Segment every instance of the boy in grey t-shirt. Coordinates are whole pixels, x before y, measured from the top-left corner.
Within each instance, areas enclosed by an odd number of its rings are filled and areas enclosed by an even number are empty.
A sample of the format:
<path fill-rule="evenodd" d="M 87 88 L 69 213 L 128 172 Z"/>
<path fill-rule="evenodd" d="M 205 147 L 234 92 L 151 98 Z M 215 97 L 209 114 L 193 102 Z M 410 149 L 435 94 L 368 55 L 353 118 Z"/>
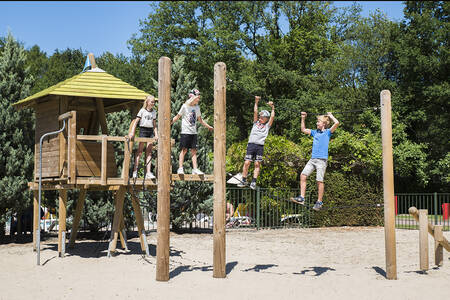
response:
<path fill-rule="evenodd" d="M 258 113 L 258 103 L 260 100 L 260 96 L 255 96 L 254 113 L 253 126 L 249 138 L 242 174 L 236 175 L 239 181 L 242 181 L 236 186 L 241 187 L 245 187 L 247 184 L 246 179 L 251 161 L 254 161 L 255 167 L 253 174 L 253 178 L 249 188 L 256 189 L 256 181 L 260 172 L 265 140 L 273 123 L 275 112 L 274 104 L 271 100 L 268 104 L 272 109 L 270 114 L 266 109 Z"/>

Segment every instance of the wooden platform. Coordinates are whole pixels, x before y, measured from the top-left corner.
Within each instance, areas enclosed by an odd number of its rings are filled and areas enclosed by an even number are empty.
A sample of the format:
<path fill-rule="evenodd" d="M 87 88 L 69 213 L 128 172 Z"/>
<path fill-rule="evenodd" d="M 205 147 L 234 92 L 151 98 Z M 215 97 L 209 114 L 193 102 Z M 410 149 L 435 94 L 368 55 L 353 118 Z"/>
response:
<path fill-rule="evenodd" d="M 146 189 L 157 190 L 157 181 L 148 179 L 140 178 L 135 179 L 131 178 L 125 183 L 123 178 L 107 178 L 106 185 L 102 184 L 101 177 L 77 177 L 75 184 L 67 184 L 67 178 L 48 178 L 42 179 L 42 190 L 51 190 L 74 189 L 103 190 L 117 190 L 122 186 L 134 187 L 136 189 Z M 214 180 L 214 175 L 210 174 L 199 175 L 195 174 L 172 174 L 172 181 L 206 181 L 210 182 Z M 39 190 L 39 181 L 37 181 L 28 183 L 30 190 Z"/>

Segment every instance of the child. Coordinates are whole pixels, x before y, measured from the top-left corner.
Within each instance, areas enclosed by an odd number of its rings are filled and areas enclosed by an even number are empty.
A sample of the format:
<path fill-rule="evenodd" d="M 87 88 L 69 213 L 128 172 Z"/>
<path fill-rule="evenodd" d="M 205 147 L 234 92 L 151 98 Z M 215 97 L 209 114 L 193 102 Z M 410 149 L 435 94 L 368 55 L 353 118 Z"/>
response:
<path fill-rule="evenodd" d="M 200 100 L 200 93 L 198 89 L 194 89 L 189 92 L 189 99 L 184 103 L 176 116 L 171 120 L 171 125 L 182 117 L 182 127 L 180 137 L 180 146 L 181 150 L 179 156 L 179 167 L 176 174 L 184 174 L 183 164 L 185 155 L 189 147 L 191 150 L 193 168 L 191 173 L 200 175 L 205 174 L 198 169 L 197 160 L 197 130 L 196 125 L 198 121 L 212 132 L 213 127 L 207 124 L 201 117 L 200 108 L 198 104 Z"/>
<path fill-rule="evenodd" d="M 262 160 L 265 140 L 273 123 L 275 114 L 274 105 L 272 101 L 268 102 L 268 105 L 272 107 L 271 115 L 267 110 L 263 110 L 258 114 L 258 103 L 260 99 L 260 96 L 255 96 L 254 113 L 253 126 L 249 138 L 242 174 L 236 175 L 240 183 L 236 186 L 241 187 L 245 187 L 247 184 L 246 179 L 251 161 L 254 161 L 255 169 L 254 167 L 253 178 L 249 188 L 256 189 L 256 181 L 259 174 Z"/>
<path fill-rule="evenodd" d="M 139 121 L 139 137 L 153 138 L 154 136 L 157 140 L 158 137 L 156 125 L 156 110 L 154 109 L 155 101 L 155 97 L 151 95 L 148 95 L 145 100 L 143 106 L 138 113 L 136 117 L 132 122 L 131 129 L 128 136 L 131 140 L 134 137 L 137 125 Z M 153 146 L 152 143 L 147 143 L 146 154 L 146 172 L 145 179 L 155 179 L 154 175 L 151 171 L 151 160 L 152 150 Z M 137 178 L 137 169 L 141 154 L 142 154 L 145 143 L 140 141 L 136 157 L 135 158 L 133 173 L 133 178 Z"/>
<path fill-rule="evenodd" d="M 324 176 L 327 165 L 329 140 L 332 134 L 337 128 L 339 125 L 339 121 L 329 112 L 325 115 L 321 115 L 317 117 L 317 130 L 306 129 L 305 124 L 306 112 L 301 112 L 301 131 L 305 134 L 309 135 L 313 137 L 312 156 L 302 171 L 300 181 L 301 194 L 297 197 L 291 198 L 291 201 L 304 205 L 305 200 L 306 184 L 307 177 L 316 169 L 316 179 L 318 187 L 318 199 L 313 208 L 315 210 L 320 210 L 323 204 L 322 199 L 324 191 Z M 334 124 L 330 129 L 326 129 L 330 122 L 329 117 L 333 120 Z"/>

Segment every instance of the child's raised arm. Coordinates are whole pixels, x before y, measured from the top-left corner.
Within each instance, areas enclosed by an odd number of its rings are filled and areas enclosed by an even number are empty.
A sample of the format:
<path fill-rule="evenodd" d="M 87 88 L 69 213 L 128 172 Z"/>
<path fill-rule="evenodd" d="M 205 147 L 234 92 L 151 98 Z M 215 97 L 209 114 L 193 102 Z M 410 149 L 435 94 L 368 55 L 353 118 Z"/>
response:
<path fill-rule="evenodd" d="M 301 112 L 301 132 L 308 135 L 311 135 L 311 131 L 310 129 L 306 129 L 305 124 L 305 119 L 307 115 L 307 113 L 305 112 Z"/>
<path fill-rule="evenodd" d="M 332 127 L 330 129 L 331 133 L 332 133 L 336 130 L 340 123 L 332 114 L 333 113 L 329 112 L 326 114 L 332 119 L 334 123 Z"/>
<path fill-rule="evenodd" d="M 268 125 L 271 127 L 273 123 L 275 115 L 275 110 L 274 105 L 272 101 L 269 101 L 268 103 L 269 107 L 270 105 L 272 109 L 269 121 L 268 120 Z"/>
<path fill-rule="evenodd" d="M 254 117 L 253 121 L 254 123 L 258 121 L 259 114 L 258 111 L 258 103 L 260 99 L 260 96 L 255 96 L 254 113 Z"/>

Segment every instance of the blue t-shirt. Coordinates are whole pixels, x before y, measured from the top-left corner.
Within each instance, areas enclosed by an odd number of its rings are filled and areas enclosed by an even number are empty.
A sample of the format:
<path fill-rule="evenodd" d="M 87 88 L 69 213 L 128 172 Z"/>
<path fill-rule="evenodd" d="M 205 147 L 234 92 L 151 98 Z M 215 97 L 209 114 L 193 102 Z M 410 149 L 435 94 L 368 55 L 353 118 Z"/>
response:
<path fill-rule="evenodd" d="M 312 158 L 328 159 L 328 147 L 331 135 L 332 135 L 330 129 L 325 129 L 324 131 L 316 130 L 311 130 L 311 135 L 314 139 L 313 138 L 312 154 Z"/>

